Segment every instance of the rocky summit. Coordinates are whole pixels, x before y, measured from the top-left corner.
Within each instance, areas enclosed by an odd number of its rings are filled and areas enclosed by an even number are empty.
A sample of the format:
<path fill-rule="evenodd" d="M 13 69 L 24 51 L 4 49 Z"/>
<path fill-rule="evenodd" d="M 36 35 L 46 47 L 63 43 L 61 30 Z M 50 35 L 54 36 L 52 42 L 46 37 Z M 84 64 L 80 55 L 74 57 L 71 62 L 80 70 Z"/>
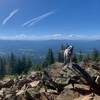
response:
<path fill-rule="evenodd" d="M 83 69 L 91 76 L 91 77 L 94 81 L 95 84 L 96 82 L 95 88 L 94 86 L 92 90 L 90 90 L 90 83 L 89 85 L 87 81 L 81 74 L 80 76 L 76 74 L 72 71 L 70 69 L 66 69 L 66 71 L 63 70 L 63 63 L 59 63 L 57 62 L 53 64 L 48 66 L 49 67 L 45 69 L 45 76 L 44 74 L 43 76 L 44 72 L 40 71 L 32 71 L 31 74 L 26 76 L 26 75 L 19 76 L 15 79 L 3 80 L 0 81 L 0 100 L 100 100 L 100 87 L 99 89 L 100 82 L 100 78 L 99 73 L 100 75 L 100 71 L 97 67 L 97 70 L 95 65 L 95 69 L 92 64 L 91 67 Z"/>

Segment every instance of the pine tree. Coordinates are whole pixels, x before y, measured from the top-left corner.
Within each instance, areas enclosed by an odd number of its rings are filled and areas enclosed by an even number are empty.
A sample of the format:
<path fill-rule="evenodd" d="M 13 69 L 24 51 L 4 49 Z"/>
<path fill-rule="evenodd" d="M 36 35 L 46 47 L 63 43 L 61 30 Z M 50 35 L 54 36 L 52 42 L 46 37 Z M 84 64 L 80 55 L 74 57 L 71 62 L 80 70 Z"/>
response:
<path fill-rule="evenodd" d="M 99 57 L 99 51 L 95 48 L 94 48 L 91 55 L 91 59 L 94 61 L 96 61 Z"/>
<path fill-rule="evenodd" d="M 58 53 L 58 62 L 64 62 L 64 51 L 66 47 L 64 44 L 61 44 L 60 51 Z"/>
<path fill-rule="evenodd" d="M 75 53 L 74 56 L 72 60 L 75 64 L 76 63 L 78 62 L 77 55 Z"/>
<path fill-rule="evenodd" d="M 10 56 L 0 57 L 0 78 L 4 76 L 4 75 L 8 75 L 9 73 L 9 75 L 14 74 L 12 75 L 19 74 L 25 73 L 26 74 L 33 65 L 32 60 L 28 57 L 22 56 L 24 57 L 19 57 L 15 56 L 12 52 Z"/>
<path fill-rule="evenodd" d="M 21 68 L 23 74 L 24 73 L 25 73 L 27 69 L 27 60 L 25 56 L 24 55 L 21 59 L 21 66 L 22 70 Z"/>
<path fill-rule="evenodd" d="M 42 68 L 46 68 L 48 65 L 47 61 L 44 61 L 42 64 Z"/>
<path fill-rule="evenodd" d="M 54 63 L 54 57 L 53 52 L 51 48 L 49 48 L 48 53 L 46 57 L 46 60 L 45 60 L 47 63 L 49 65 Z"/>
<path fill-rule="evenodd" d="M 16 69 L 17 65 L 16 67 L 17 61 L 16 57 L 12 52 L 9 58 L 9 69 L 8 69 L 10 74 L 15 74 L 16 73 Z"/>
<path fill-rule="evenodd" d="M 26 69 L 26 59 L 24 55 L 21 59 L 19 56 L 17 63 L 16 73 L 19 74 L 24 73 L 24 72 Z"/>
<path fill-rule="evenodd" d="M 1 58 L 0 56 L 0 79 L 4 77 L 3 76 L 5 75 L 5 61 L 4 57 Z"/>
<path fill-rule="evenodd" d="M 23 70 L 22 62 L 20 58 L 18 58 L 17 67 L 16 72 L 17 74 L 21 74 Z"/>
<path fill-rule="evenodd" d="M 63 50 L 62 52 L 58 52 L 58 62 L 64 62 L 64 57 Z"/>
<path fill-rule="evenodd" d="M 79 62 L 83 60 L 83 58 L 82 51 L 80 51 L 78 56 L 78 60 Z"/>
<path fill-rule="evenodd" d="M 26 74 L 33 65 L 31 58 L 27 58 L 25 64 L 26 62 L 24 71 Z"/>
<path fill-rule="evenodd" d="M 58 62 L 61 62 L 61 52 L 58 52 Z"/>

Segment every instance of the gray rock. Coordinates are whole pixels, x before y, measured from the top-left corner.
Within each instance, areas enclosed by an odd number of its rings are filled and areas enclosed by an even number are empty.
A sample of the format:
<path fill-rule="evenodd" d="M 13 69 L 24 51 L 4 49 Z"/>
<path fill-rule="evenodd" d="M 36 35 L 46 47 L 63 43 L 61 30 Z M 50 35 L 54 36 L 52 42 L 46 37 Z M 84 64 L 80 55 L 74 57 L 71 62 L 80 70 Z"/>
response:
<path fill-rule="evenodd" d="M 74 99 L 79 97 L 80 96 L 78 92 L 75 92 L 69 89 L 66 89 L 63 91 L 62 92 L 56 99 L 57 100 L 74 100 Z"/>

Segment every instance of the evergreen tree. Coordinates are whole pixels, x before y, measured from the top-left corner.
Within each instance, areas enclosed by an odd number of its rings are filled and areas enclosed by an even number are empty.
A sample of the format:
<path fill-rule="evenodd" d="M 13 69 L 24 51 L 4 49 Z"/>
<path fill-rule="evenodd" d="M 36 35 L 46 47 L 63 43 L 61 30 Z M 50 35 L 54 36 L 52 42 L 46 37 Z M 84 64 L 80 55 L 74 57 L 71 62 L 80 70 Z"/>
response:
<path fill-rule="evenodd" d="M 12 52 L 9 58 L 9 69 L 8 69 L 10 74 L 15 74 L 16 72 L 16 66 L 17 68 L 16 64 L 17 66 L 17 61 L 16 57 Z"/>
<path fill-rule="evenodd" d="M 80 51 L 78 56 L 78 60 L 79 62 L 83 60 L 83 56 L 82 51 Z"/>
<path fill-rule="evenodd" d="M 32 60 L 30 58 L 23 56 L 24 57 L 19 57 L 15 56 L 12 52 L 11 55 L 7 57 L 8 56 L 4 57 L 0 57 L 0 77 L 4 76 L 5 74 L 9 75 L 7 74 L 11 75 L 9 74 L 15 74 L 13 75 L 18 74 L 25 73 L 26 74 L 33 65 Z"/>
<path fill-rule="evenodd" d="M 42 64 L 42 68 L 46 68 L 48 65 L 47 61 L 44 61 Z"/>
<path fill-rule="evenodd" d="M 55 63 L 54 62 L 54 57 L 53 52 L 51 48 L 49 48 L 48 53 L 46 57 L 46 61 L 48 65 Z"/>
<path fill-rule="evenodd" d="M 25 64 L 26 62 L 24 71 L 26 74 L 33 65 L 32 60 L 29 58 L 27 58 Z"/>
<path fill-rule="evenodd" d="M 61 52 L 58 52 L 58 62 L 61 62 Z"/>
<path fill-rule="evenodd" d="M 2 56 L 2 59 L 0 56 L 0 80 L 5 74 L 5 60 Z"/>
<path fill-rule="evenodd" d="M 20 58 L 18 58 L 17 67 L 16 72 L 17 74 L 21 74 L 23 70 L 22 62 Z"/>
<path fill-rule="evenodd" d="M 21 59 L 21 72 L 25 73 L 27 68 L 27 60 L 25 56 L 24 55 Z"/>
<path fill-rule="evenodd" d="M 96 61 L 99 57 L 99 51 L 95 48 L 94 48 L 91 55 L 91 59 L 94 61 Z"/>
<path fill-rule="evenodd" d="M 64 56 L 63 51 L 62 51 L 58 53 L 58 62 L 64 62 Z"/>
<path fill-rule="evenodd" d="M 72 60 L 73 61 L 71 62 L 78 63 L 77 55 L 75 53 L 74 56 Z"/>
<path fill-rule="evenodd" d="M 64 51 L 66 48 L 66 47 L 63 43 L 60 48 L 60 51 L 58 53 L 58 62 L 64 62 Z"/>

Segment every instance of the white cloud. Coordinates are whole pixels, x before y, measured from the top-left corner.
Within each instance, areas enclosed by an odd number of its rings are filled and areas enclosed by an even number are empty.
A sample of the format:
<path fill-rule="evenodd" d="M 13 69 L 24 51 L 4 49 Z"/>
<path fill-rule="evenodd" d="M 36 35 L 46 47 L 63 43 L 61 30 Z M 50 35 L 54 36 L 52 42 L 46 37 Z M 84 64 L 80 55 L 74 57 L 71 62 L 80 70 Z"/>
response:
<path fill-rule="evenodd" d="M 2 25 L 4 25 L 16 14 L 19 10 L 20 9 L 16 9 L 14 10 L 3 20 Z"/>
<path fill-rule="evenodd" d="M 66 35 L 68 34 L 58 34 L 44 35 L 34 35 L 30 34 L 32 35 L 18 34 L 20 35 L 10 35 L 12 36 L 8 35 L 0 36 L 0 40 L 52 40 L 50 39 L 59 40 L 64 40 L 62 39 L 71 40 L 100 40 L 100 35 L 92 35 L 90 36 L 86 35 L 82 35 L 70 34 Z"/>
<path fill-rule="evenodd" d="M 49 16 L 53 14 L 54 14 L 55 11 L 51 11 L 49 12 L 48 12 L 42 15 L 32 19 L 24 23 L 22 26 L 29 26 L 29 27 L 33 25 L 38 22 L 39 22 Z"/>
<path fill-rule="evenodd" d="M 69 39 L 76 40 L 96 40 L 100 39 L 100 35 L 87 35 L 89 34 L 85 35 L 80 35 L 72 34 L 68 36 Z"/>

